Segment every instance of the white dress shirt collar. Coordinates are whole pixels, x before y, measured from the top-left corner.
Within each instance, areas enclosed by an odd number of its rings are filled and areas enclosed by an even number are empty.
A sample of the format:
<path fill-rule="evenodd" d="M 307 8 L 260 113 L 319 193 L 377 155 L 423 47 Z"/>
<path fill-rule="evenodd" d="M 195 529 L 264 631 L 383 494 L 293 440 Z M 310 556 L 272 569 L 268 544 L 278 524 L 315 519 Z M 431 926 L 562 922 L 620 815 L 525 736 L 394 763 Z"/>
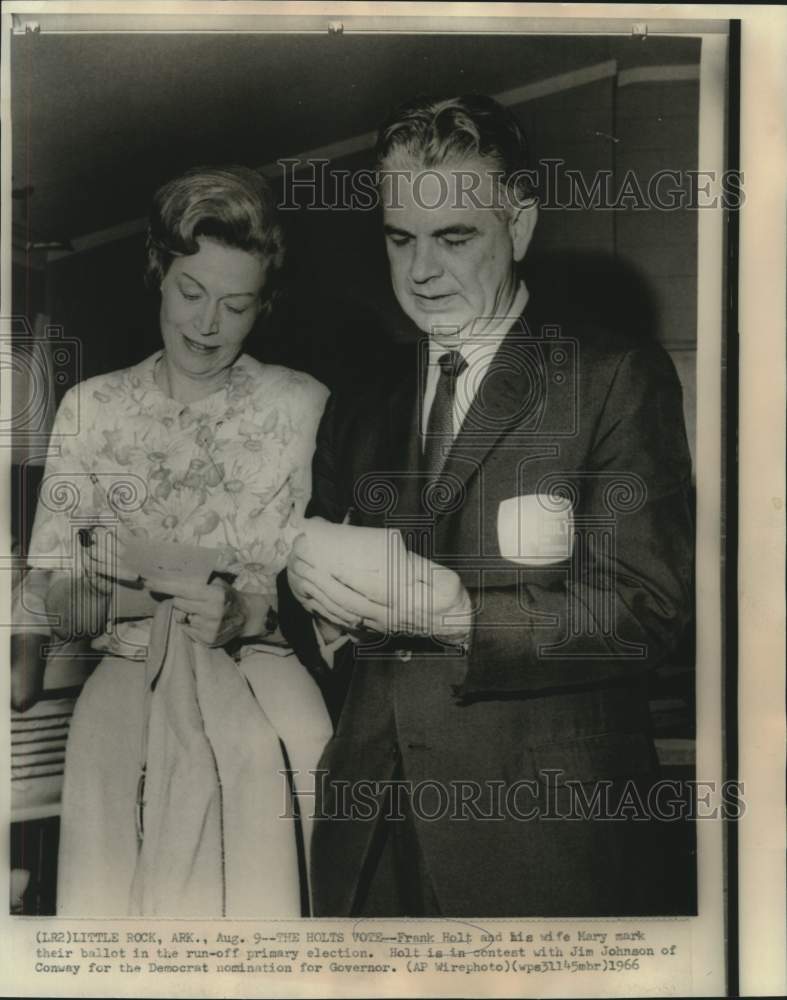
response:
<path fill-rule="evenodd" d="M 510 307 L 503 316 L 495 318 L 493 322 L 479 334 L 472 334 L 458 343 L 456 347 L 467 362 L 467 367 L 457 379 L 453 414 L 454 432 L 456 436 L 473 401 L 473 397 L 503 340 L 526 306 L 530 294 L 522 280 Z M 439 358 L 451 348 L 431 338 L 429 345 L 428 368 L 421 415 L 421 425 L 422 445 L 440 374 Z"/>
<path fill-rule="evenodd" d="M 479 333 L 472 332 L 466 338 L 460 339 L 453 349 L 459 350 L 470 365 L 478 347 L 487 348 L 492 345 L 498 347 L 515 322 L 522 314 L 529 298 L 529 293 L 524 281 L 520 281 L 512 303 L 503 315 L 494 318 L 491 323 Z M 429 348 L 429 365 L 437 365 L 440 357 L 453 348 L 430 337 Z"/>

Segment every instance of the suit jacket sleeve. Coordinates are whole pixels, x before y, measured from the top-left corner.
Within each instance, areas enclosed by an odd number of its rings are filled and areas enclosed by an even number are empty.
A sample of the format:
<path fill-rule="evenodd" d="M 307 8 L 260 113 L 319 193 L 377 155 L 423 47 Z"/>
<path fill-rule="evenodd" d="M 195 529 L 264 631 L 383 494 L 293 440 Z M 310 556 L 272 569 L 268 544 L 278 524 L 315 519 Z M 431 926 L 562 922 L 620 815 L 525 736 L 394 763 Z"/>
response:
<path fill-rule="evenodd" d="M 681 387 L 669 356 L 658 347 L 628 351 L 617 365 L 593 435 L 577 518 L 573 556 L 561 573 L 512 568 L 510 584 L 472 593 L 476 606 L 467 673 L 457 693 L 466 696 L 488 692 L 540 690 L 592 683 L 623 677 L 661 660 L 678 640 L 692 612 L 693 527 L 689 454 L 683 421 Z M 614 540 L 593 527 L 611 511 L 614 515 Z"/>

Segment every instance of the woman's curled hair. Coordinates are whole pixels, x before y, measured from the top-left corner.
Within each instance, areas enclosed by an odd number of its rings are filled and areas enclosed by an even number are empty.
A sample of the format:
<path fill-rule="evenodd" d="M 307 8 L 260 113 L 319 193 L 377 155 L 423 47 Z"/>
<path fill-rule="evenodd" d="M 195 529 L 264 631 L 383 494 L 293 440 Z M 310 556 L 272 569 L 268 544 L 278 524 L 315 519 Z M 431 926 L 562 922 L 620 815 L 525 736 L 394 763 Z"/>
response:
<path fill-rule="evenodd" d="M 152 288 L 158 288 L 175 257 L 192 255 L 199 251 L 198 237 L 206 237 L 233 248 L 245 251 L 270 263 L 268 288 L 275 288 L 277 276 L 282 269 L 285 253 L 283 230 L 278 218 L 274 194 L 266 179 L 254 169 L 241 166 L 193 168 L 163 185 L 155 194 L 150 214 L 146 248 L 147 254 L 146 281 Z"/>

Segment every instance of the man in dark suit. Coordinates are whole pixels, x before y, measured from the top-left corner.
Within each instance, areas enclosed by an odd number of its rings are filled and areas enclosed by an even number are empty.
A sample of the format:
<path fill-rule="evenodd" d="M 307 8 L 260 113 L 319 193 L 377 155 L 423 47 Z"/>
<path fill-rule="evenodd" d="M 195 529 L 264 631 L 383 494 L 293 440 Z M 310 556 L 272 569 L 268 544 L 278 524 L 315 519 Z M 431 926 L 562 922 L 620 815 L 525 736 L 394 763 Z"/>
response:
<path fill-rule="evenodd" d="M 517 274 L 535 227 L 537 208 L 529 184 L 523 137 L 513 116 L 490 98 L 474 96 L 448 101 L 416 101 L 398 110 L 379 132 L 378 153 L 386 239 L 394 291 L 404 311 L 426 335 L 409 372 L 389 368 L 374 382 L 329 403 L 319 433 L 309 514 L 315 522 L 396 529 L 403 542 L 377 576 L 352 572 L 352 559 L 327 561 L 305 531 L 280 582 L 281 624 L 300 658 L 320 677 L 337 729 L 322 758 L 317 784 L 312 870 L 316 915 L 576 916 L 660 913 L 666 865 L 652 794 L 657 771 L 646 693 L 647 672 L 670 652 L 689 618 L 692 572 L 690 470 L 678 379 L 664 349 L 586 326 L 560 328 L 560 316 L 542 315 Z"/>

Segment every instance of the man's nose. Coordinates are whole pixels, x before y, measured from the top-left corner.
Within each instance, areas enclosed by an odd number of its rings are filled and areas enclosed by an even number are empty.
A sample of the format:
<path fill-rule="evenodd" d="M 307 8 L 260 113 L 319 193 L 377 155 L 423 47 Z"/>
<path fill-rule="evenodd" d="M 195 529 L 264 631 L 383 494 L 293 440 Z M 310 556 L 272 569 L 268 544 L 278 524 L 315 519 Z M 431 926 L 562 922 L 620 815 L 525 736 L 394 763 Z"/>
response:
<path fill-rule="evenodd" d="M 219 323 L 219 301 L 214 302 L 207 302 L 198 318 L 197 326 L 201 335 L 206 336 L 218 333 Z"/>
<path fill-rule="evenodd" d="M 441 274 L 442 269 L 438 254 L 430 239 L 416 242 L 410 269 L 411 279 L 418 284 L 422 284 Z"/>

